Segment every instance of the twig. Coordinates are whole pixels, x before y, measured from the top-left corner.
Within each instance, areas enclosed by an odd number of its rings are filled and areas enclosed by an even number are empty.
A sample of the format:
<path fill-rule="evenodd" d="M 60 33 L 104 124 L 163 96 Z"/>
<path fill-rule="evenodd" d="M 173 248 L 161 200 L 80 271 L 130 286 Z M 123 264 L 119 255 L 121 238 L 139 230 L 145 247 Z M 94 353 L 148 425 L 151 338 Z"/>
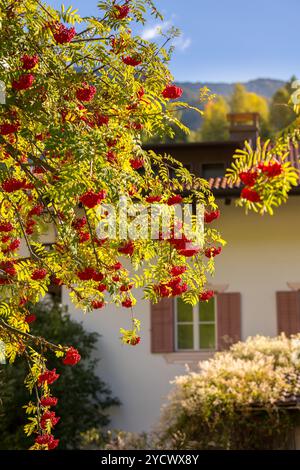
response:
<path fill-rule="evenodd" d="M 103 37 L 91 38 L 86 38 L 73 40 L 72 39 L 71 44 L 85 42 L 89 42 L 103 40 L 107 40 L 111 38 L 111 36 L 107 37 Z"/>
<path fill-rule="evenodd" d="M 51 349 L 58 351 L 66 350 L 68 348 L 66 347 L 60 347 L 44 339 L 44 338 L 32 335 L 29 333 L 20 331 L 20 330 L 9 325 L 2 319 L 0 319 L 0 327 L 12 333 L 17 336 L 22 336 L 35 343 L 36 344 L 42 344 Z"/>

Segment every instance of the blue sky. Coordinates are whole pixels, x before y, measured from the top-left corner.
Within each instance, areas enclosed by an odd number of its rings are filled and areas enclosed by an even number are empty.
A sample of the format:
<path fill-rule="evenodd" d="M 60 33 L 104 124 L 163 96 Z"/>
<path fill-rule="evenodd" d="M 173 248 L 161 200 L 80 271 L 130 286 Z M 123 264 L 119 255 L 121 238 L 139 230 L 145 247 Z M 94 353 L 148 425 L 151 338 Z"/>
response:
<path fill-rule="evenodd" d="M 300 56 L 298 44 L 300 8 L 299 0 L 195 0 L 156 0 L 156 4 L 165 17 L 162 27 L 167 28 L 171 25 L 178 27 L 182 32 L 181 38 L 177 40 L 177 47 L 172 59 L 170 68 L 178 81 L 226 82 L 246 81 L 260 77 L 267 78 L 288 79 L 294 74 L 300 76 Z M 66 6 L 73 5 L 83 16 L 97 13 L 97 0 L 72 0 L 64 2 Z M 158 24 L 151 17 L 143 32 L 146 37 L 155 37 L 155 29 Z M 47 0 L 52 6 L 59 7 L 62 2 L 55 0 Z"/>

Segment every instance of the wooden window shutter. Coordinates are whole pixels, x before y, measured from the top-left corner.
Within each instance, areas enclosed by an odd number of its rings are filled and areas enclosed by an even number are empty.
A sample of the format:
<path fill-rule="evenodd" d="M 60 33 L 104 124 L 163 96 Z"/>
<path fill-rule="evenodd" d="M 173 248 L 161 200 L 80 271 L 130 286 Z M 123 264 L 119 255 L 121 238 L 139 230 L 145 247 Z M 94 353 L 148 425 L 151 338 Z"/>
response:
<path fill-rule="evenodd" d="M 238 342 L 241 338 L 241 297 L 240 293 L 224 293 L 217 295 L 217 348 L 220 350 L 228 349 L 233 343 Z"/>
<path fill-rule="evenodd" d="M 151 304 L 151 353 L 166 353 L 174 351 L 174 308 L 173 299 L 163 298 L 159 303 L 155 304 Z"/>
<path fill-rule="evenodd" d="M 300 291 L 289 291 L 283 292 L 276 292 L 277 302 L 277 322 L 278 334 L 283 332 L 287 335 L 295 334 L 300 332 Z"/>

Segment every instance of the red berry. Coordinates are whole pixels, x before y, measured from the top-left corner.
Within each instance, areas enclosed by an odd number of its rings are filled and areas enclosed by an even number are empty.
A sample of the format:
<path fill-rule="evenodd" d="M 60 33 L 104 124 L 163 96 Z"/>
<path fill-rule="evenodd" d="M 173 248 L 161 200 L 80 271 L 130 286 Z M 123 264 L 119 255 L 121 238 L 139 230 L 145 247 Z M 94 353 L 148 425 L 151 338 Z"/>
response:
<path fill-rule="evenodd" d="M 82 243 L 83 243 L 89 240 L 90 238 L 90 234 L 87 232 L 79 232 L 78 234 L 79 238 L 79 242 Z"/>
<path fill-rule="evenodd" d="M 140 343 L 141 339 L 139 336 L 135 336 L 133 337 L 127 341 L 127 344 L 129 344 L 133 346 L 135 346 Z"/>
<path fill-rule="evenodd" d="M 40 204 L 39 204 L 35 206 L 29 211 L 28 216 L 30 217 L 34 215 L 39 216 L 43 213 L 44 209 L 44 206 Z"/>
<path fill-rule="evenodd" d="M 59 286 L 63 285 L 63 281 L 59 278 L 54 275 L 52 276 L 51 277 L 51 283 L 55 284 L 53 285 L 57 285 Z"/>
<path fill-rule="evenodd" d="M 102 115 L 96 112 L 94 116 L 94 120 L 97 126 L 100 127 L 104 125 L 107 125 L 109 121 L 109 117 L 104 115 Z"/>
<path fill-rule="evenodd" d="M 171 295 L 173 296 L 177 296 L 181 295 L 188 290 L 188 285 L 185 283 L 181 284 L 183 285 L 177 285 L 172 288 L 172 292 Z"/>
<path fill-rule="evenodd" d="M 59 443 L 59 439 L 54 439 L 49 442 L 48 443 L 48 450 L 52 450 L 56 448 L 57 447 Z"/>
<path fill-rule="evenodd" d="M 260 202 L 261 200 L 261 198 L 257 191 L 251 189 L 247 187 L 244 187 L 241 193 L 241 198 L 249 200 L 251 202 Z"/>
<path fill-rule="evenodd" d="M 134 243 L 131 241 L 129 241 L 118 248 L 119 253 L 125 254 L 131 256 L 133 255 L 134 251 Z"/>
<path fill-rule="evenodd" d="M 146 202 L 151 203 L 156 202 L 160 202 L 162 197 L 158 195 L 156 196 L 147 196 L 146 198 Z"/>
<path fill-rule="evenodd" d="M 56 381 L 59 377 L 60 375 L 56 373 L 56 369 L 51 370 L 47 370 L 47 368 L 44 372 L 39 375 L 38 380 L 38 385 L 40 386 L 45 383 L 46 383 L 49 385 L 50 385 Z"/>
<path fill-rule="evenodd" d="M 14 229 L 13 225 L 9 222 L 0 222 L 0 232 L 9 232 L 13 230 Z"/>
<path fill-rule="evenodd" d="M 35 269 L 32 274 L 31 277 L 32 280 L 40 280 L 44 279 L 47 275 L 47 270 L 43 268 L 38 268 L 40 269 Z"/>
<path fill-rule="evenodd" d="M 116 271 L 122 269 L 123 266 L 122 265 L 120 262 L 118 262 L 111 266 L 111 269 L 116 270 Z"/>
<path fill-rule="evenodd" d="M 17 273 L 17 272 L 14 266 L 14 262 L 12 261 L 4 261 L 0 263 L 0 269 L 4 271 L 7 274 L 12 277 L 16 275 Z"/>
<path fill-rule="evenodd" d="M 7 135 L 16 133 L 19 129 L 20 126 L 19 123 L 12 124 L 10 123 L 5 123 L 0 125 L 0 135 Z"/>
<path fill-rule="evenodd" d="M 181 255 L 185 257 L 192 257 L 199 253 L 200 249 L 200 247 L 195 247 L 191 246 L 193 247 L 186 247 L 182 249 L 179 249 L 178 252 Z"/>
<path fill-rule="evenodd" d="M 173 85 L 168 85 L 162 92 L 163 97 L 165 98 L 172 99 L 176 99 L 180 97 L 182 95 L 183 91 L 180 87 L 177 87 Z"/>
<path fill-rule="evenodd" d="M 270 163 L 266 165 L 262 163 L 261 162 L 258 166 L 258 168 L 262 170 L 262 172 L 266 174 L 268 176 L 266 177 L 272 178 L 278 176 L 282 173 L 283 169 L 281 163 L 274 161 L 276 162 L 270 162 Z"/>
<path fill-rule="evenodd" d="M 104 275 L 103 274 L 99 272 L 95 272 L 93 276 L 93 280 L 97 282 L 101 282 L 104 278 Z"/>
<path fill-rule="evenodd" d="M 27 297 L 22 297 L 19 302 L 19 306 L 24 306 L 28 301 Z"/>
<path fill-rule="evenodd" d="M 40 401 L 41 405 L 45 407 L 47 407 L 56 406 L 58 401 L 59 400 L 55 397 L 47 396 L 43 396 Z"/>
<path fill-rule="evenodd" d="M 205 250 L 205 256 L 208 258 L 214 257 L 221 253 L 222 249 L 222 247 L 212 247 Z"/>
<path fill-rule="evenodd" d="M 95 86 L 91 85 L 84 84 L 82 88 L 78 89 L 76 93 L 76 97 L 78 100 L 87 102 L 91 101 L 94 97 L 97 91 Z"/>
<path fill-rule="evenodd" d="M 211 299 L 214 295 L 214 291 L 213 290 L 203 291 L 199 296 L 199 299 L 202 301 L 207 301 Z"/>
<path fill-rule="evenodd" d="M 76 348 L 70 347 L 67 351 L 64 359 L 63 360 L 63 364 L 72 366 L 77 364 L 81 359 L 81 357 Z"/>
<path fill-rule="evenodd" d="M 120 5 L 116 5 L 115 8 L 117 10 L 115 13 L 116 18 L 120 20 L 121 20 L 128 16 L 128 15 L 130 11 L 130 7 L 126 4 L 125 4 L 121 6 Z"/>
<path fill-rule="evenodd" d="M 127 57 L 123 57 L 122 60 L 124 64 L 134 67 L 140 65 L 142 61 L 141 60 L 140 58 L 136 57 L 137 58 L 128 56 Z"/>
<path fill-rule="evenodd" d="M 204 218 L 205 223 L 210 223 L 215 220 L 219 218 L 220 216 L 220 211 L 218 210 L 217 210 L 209 212 L 205 211 Z"/>
<path fill-rule="evenodd" d="M 51 425 L 51 427 L 56 425 L 59 422 L 60 418 L 55 415 L 55 412 L 51 411 L 45 411 L 42 416 L 40 422 L 42 430 L 43 428 L 44 430 L 49 422 Z"/>
<path fill-rule="evenodd" d="M 178 276 L 184 273 L 187 269 L 187 267 L 185 266 L 173 266 L 170 271 L 170 274 L 173 276 Z"/>
<path fill-rule="evenodd" d="M 53 32 L 53 36 L 55 40 L 58 44 L 62 44 L 66 43 L 71 42 L 75 35 L 76 35 L 76 31 L 74 27 L 68 28 L 63 25 L 64 24 L 55 23 L 55 24 L 51 26 L 52 32 Z"/>
<path fill-rule="evenodd" d="M 84 270 L 77 272 L 77 277 L 81 280 L 85 281 L 88 280 L 93 280 L 97 273 L 96 273 L 95 269 L 90 267 L 86 267 Z"/>
<path fill-rule="evenodd" d="M 38 55 L 30 56 L 26 54 L 21 57 L 21 62 L 23 63 L 22 68 L 26 70 L 29 70 L 33 68 L 38 64 L 39 60 Z"/>
<path fill-rule="evenodd" d="M 242 182 L 246 185 L 250 187 L 254 185 L 256 182 L 257 177 L 258 175 L 257 171 L 248 171 L 244 172 L 240 172 L 239 176 Z"/>
<path fill-rule="evenodd" d="M 15 239 L 6 247 L 8 248 L 3 249 L 3 253 L 5 254 L 10 253 L 18 249 L 20 245 L 21 241 L 19 239 Z"/>
<path fill-rule="evenodd" d="M 133 285 L 134 284 L 127 284 L 129 285 L 124 285 L 120 286 L 120 291 L 122 292 L 126 292 L 132 289 Z"/>
<path fill-rule="evenodd" d="M 32 314 L 28 315 L 25 318 L 26 323 L 30 324 L 36 321 L 36 315 Z"/>
<path fill-rule="evenodd" d="M 130 159 L 130 164 L 133 169 L 137 170 L 143 167 L 144 165 L 144 159 L 141 157 L 138 157 Z"/>
<path fill-rule="evenodd" d="M 179 204 L 181 203 L 183 199 L 181 195 L 174 195 L 168 198 L 170 199 L 167 200 L 167 204 L 171 206 L 172 205 Z"/>
<path fill-rule="evenodd" d="M 35 79 L 34 75 L 30 74 L 24 74 L 20 76 L 18 80 L 14 80 L 12 83 L 12 88 L 16 90 L 25 90 L 31 87 L 33 84 L 34 83 Z"/>
<path fill-rule="evenodd" d="M 106 155 L 106 158 L 108 162 L 113 163 L 117 161 L 117 157 L 115 153 L 116 152 L 110 151 L 108 151 Z"/>
<path fill-rule="evenodd" d="M 35 442 L 40 445 L 46 445 L 48 446 L 48 450 L 52 450 L 58 446 L 59 440 L 54 438 L 52 434 L 43 434 L 36 437 Z"/>
<path fill-rule="evenodd" d="M 97 290 L 100 292 L 104 292 L 106 289 L 107 288 L 105 284 L 101 284 L 101 283 L 97 286 Z"/>
<path fill-rule="evenodd" d="M 89 208 L 92 208 L 100 204 L 102 200 L 106 198 L 107 194 L 105 190 L 101 190 L 100 192 L 96 193 L 94 191 L 90 190 L 89 191 L 83 194 L 79 199 L 82 204 Z"/>
<path fill-rule="evenodd" d="M 2 187 L 5 192 L 9 192 L 9 193 L 17 191 L 21 189 L 26 189 L 26 182 L 23 178 L 23 180 L 19 180 L 15 178 L 11 178 L 6 180 L 2 183 Z"/>
<path fill-rule="evenodd" d="M 133 304 L 132 300 L 129 298 L 128 298 L 123 301 L 122 302 L 122 306 L 126 308 L 131 308 Z"/>
<path fill-rule="evenodd" d="M 74 230 L 79 230 L 85 226 L 87 222 L 87 221 L 86 217 L 76 218 L 72 223 L 72 227 L 76 229 Z"/>
<path fill-rule="evenodd" d="M 105 306 L 105 302 L 103 301 L 98 300 L 94 300 L 93 302 L 92 300 L 92 307 L 95 309 L 100 309 L 104 307 Z"/>

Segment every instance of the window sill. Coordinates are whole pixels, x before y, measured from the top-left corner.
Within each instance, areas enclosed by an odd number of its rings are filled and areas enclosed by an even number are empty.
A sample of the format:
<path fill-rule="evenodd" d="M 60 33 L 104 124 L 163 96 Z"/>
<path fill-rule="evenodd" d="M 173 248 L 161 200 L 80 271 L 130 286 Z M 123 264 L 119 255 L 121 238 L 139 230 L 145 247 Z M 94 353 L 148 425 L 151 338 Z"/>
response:
<path fill-rule="evenodd" d="M 163 356 L 167 363 L 172 364 L 197 364 L 201 361 L 207 360 L 211 358 L 212 358 L 216 351 L 214 350 L 210 350 L 212 351 L 193 351 L 181 352 L 181 351 L 170 353 L 164 354 Z"/>

